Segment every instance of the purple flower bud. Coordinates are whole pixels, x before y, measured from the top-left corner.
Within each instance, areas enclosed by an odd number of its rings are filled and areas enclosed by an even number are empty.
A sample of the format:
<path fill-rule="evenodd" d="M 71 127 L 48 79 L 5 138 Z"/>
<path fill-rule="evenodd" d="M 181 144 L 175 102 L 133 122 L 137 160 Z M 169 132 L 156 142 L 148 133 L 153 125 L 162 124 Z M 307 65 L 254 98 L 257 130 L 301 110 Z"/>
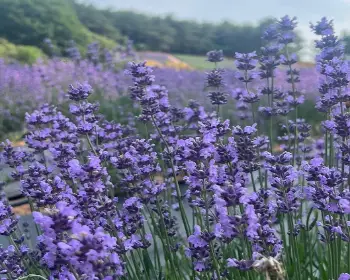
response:
<path fill-rule="evenodd" d="M 346 273 L 342 273 L 342 275 L 341 273 L 338 279 L 339 280 L 350 280 L 350 274 Z"/>
<path fill-rule="evenodd" d="M 221 50 L 212 50 L 207 53 L 207 59 L 209 62 L 218 63 L 216 62 L 221 62 L 223 59 L 223 51 Z"/>
<path fill-rule="evenodd" d="M 83 83 L 85 84 L 77 84 L 76 88 L 72 85 L 71 84 L 68 93 L 69 99 L 76 101 L 79 101 L 86 100 L 92 92 L 92 87 L 87 83 Z"/>

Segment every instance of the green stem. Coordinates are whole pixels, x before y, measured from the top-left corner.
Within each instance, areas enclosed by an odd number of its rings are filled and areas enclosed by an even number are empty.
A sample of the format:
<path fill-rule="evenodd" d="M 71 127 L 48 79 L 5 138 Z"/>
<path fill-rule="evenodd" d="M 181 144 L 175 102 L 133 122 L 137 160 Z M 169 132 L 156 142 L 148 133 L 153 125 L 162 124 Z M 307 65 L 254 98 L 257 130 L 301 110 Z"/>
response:
<path fill-rule="evenodd" d="M 156 201 L 157 210 L 159 214 L 159 218 L 161 225 L 159 233 L 160 238 L 163 244 L 164 249 L 165 251 L 164 252 L 168 259 L 169 260 L 172 272 L 176 279 L 178 279 L 178 275 L 177 274 L 178 270 L 174 262 L 173 257 L 172 251 L 170 245 L 171 247 L 171 242 L 167 233 L 165 223 L 162 215 L 161 214 L 161 208 L 158 199 Z M 154 226 L 156 226 L 154 220 L 153 216 L 152 218 L 152 222 Z M 175 259 L 177 257 L 175 256 L 174 256 Z"/>
<path fill-rule="evenodd" d="M 28 198 L 29 203 L 30 207 L 32 213 L 35 211 L 33 202 L 32 202 L 31 198 Z M 35 225 L 37 236 L 41 235 L 41 232 L 37 224 L 35 222 Z"/>
<path fill-rule="evenodd" d="M 258 191 L 256 189 L 254 178 L 253 172 L 250 172 L 251 178 L 252 183 L 254 192 Z"/>
<path fill-rule="evenodd" d="M 70 272 L 72 272 L 75 278 L 78 280 L 80 279 L 77 273 L 71 264 L 70 262 L 69 265 Z"/>
<path fill-rule="evenodd" d="M 298 246 L 297 242 L 296 242 L 294 234 L 293 235 L 294 226 L 292 214 L 291 213 L 287 215 L 287 217 L 289 228 L 290 236 L 289 234 L 289 239 L 292 250 L 293 258 L 293 264 L 295 265 L 296 269 L 296 275 L 297 279 L 301 279 L 300 276 L 301 278 L 300 260 L 297 246 Z"/>
<path fill-rule="evenodd" d="M 205 222 L 208 233 L 212 232 L 210 231 L 209 214 L 209 209 L 207 196 L 207 192 L 204 181 L 203 179 L 203 187 L 205 206 L 205 211 L 206 215 Z M 209 242 L 211 259 L 212 259 L 217 276 L 217 279 L 221 280 L 220 279 L 220 273 L 219 266 L 217 262 L 217 260 L 215 256 L 213 246 L 211 242 Z"/>
<path fill-rule="evenodd" d="M 191 236 L 190 235 L 190 228 L 186 213 L 183 205 L 181 192 L 176 173 L 174 165 L 172 158 L 170 158 L 170 163 L 174 180 L 175 184 L 175 188 L 180 211 L 183 222 L 185 229 L 187 237 Z M 164 137 L 155 121 L 153 114 L 152 116 L 152 120 L 155 127 L 158 133 L 165 145 L 168 154 L 171 155 L 170 149 L 167 142 Z"/>
<path fill-rule="evenodd" d="M 17 278 L 17 280 L 20 280 L 29 279 L 33 277 L 45 280 L 46 280 L 48 279 L 40 275 L 30 274 L 29 275 Z"/>
<path fill-rule="evenodd" d="M 328 265 L 329 269 L 328 278 L 331 279 L 332 279 L 334 266 L 333 263 L 333 258 L 332 258 L 330 242 L 328 232 L 325 231 L 324 233 L 326 238 L 327 249 L 328 259 Z M 324 225 L 326 224 L 325 221 L 325 216 L 323 211 L 322 214 L 322 221 Z M 319 264 L 322 265 L 324 264 Z"/>
<path fill-rule="evenodd" d="M 325 165 L 327 165 L 328 159 L 328 131 L 326 131 L 325 136 L 325 152 L 324 159 Z"/>
<path fill-rule="evenodd" d="M 92 143 L 88 134 L 86 134 L 87 140 L 89 145 L 95 156 L 97 156 L 98 155 L 92 144 Z"/>
<path fill-rule="evenodd" d="M 139 267 L 138 263 L 137 263 L 133 253 L 131 250 L 131 258 L 133 262 L 133 265 L 135 269 L 138 276 L 139 276 L 143 275 L 140 270 Z"/>
<path fill-rule="evenodd" d="M 269 130 L 270 146 L 270 152 L 273 153 L 273 120 L 271 115 L 270 117 L 270 121 Z"/>
<path fill-rule="evenodd" d="M 287 243 L 286 237 L 287 235 L 285 228 L 284 222 L 285 220 L 283 215 L 281 214 L 280 213 L 279 222 L 281 234 L 284 250 L 288 251 L 288 245 L 289 245 L 290 248 L 290 244 L 288 244 Z M 287 255 L 286 254 L 285 267 L 291 267 L 290 264 L 291 256 Z"/>

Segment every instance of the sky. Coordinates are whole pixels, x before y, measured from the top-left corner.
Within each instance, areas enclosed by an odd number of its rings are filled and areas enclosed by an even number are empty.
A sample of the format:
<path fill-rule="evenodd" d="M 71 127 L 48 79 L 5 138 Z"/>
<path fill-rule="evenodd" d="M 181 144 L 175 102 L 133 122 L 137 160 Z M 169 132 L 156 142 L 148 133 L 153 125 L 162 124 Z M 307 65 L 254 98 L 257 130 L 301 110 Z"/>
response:
<path fill-rule="evenodd" d="M 158 15 L 172 14 L 175 17 L 181 19 L 191 19 L 199 21 L 212 22 L 219 22 L 226 20 L 238 23 L 256 23 L 260 20 L 267 17 L 281 17 L 287 14 L 298 18 L 299 24 L 298 28 L 300 32 L 305 40 L 305 56 L 311 56 L 313 41 L 316 37 L 309 31 L 309 22 L 315 22 L 324 16 L 334 20 L 335 29 L 339 34 L 346 30 L 350 30 L 350 0 L 127 0 L 123 1 L 117 0 L 86 0 L 102 7 L 111 7 L 114 9 L 132 10 L 149 14 Z"/>

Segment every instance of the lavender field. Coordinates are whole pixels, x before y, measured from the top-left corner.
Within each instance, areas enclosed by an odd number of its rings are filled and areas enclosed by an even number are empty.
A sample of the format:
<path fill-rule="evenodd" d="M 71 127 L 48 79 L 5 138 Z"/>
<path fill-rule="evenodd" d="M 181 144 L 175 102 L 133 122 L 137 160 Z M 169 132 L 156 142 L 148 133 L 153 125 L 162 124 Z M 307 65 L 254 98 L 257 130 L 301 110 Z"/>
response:
<path fill-rule="evenodd" d="M 94 91 L 93 99 L 101 103 L 121 107 L 117 110 L 123 111 L 122 105 L 125 98 L 129 99 L 129 87 L 131 83 L 131 78 L 124 74 L 123 69 L 112 69 L 103 63 L 96 64 L 87 59 L 78 63 L 64 59 L 54 58 L 43 61 L 39 61 L 31 66 L 19 64 L 7 63 L 4 59 L 0 59 L 0 126 L 2 133 L 0 139 L 5 140 L 10 132 L 24 132 L 23 120 L 26 112 L 30 112 L 47 103 L 51 103 L 58 106 L 60 110 L 66 110 L 69 103 L 67 92 L 69 85 L 78 82 L 85 82 L 90 84 Z M 207 98 L 206 72 L 197 70 L 178 70 L 166 67 L 155 67 L 153 71 L 158 84 L 167 88 L 172 105 L 179 107 L 188 107 L 191 99 L 209 111 L 212 109 L 211 101 Z M 236 119 L 241 117 L 246 118 L 244 108 L 240 95 L 244 88 L 244 84 L 240 81 L 236 70 L 226 69 L 222 72 L 224 90 L 231 105 L 224 109 L 225 117 Z M 316 101 L 318 94 L 318 81 L 320 76 L 315 67 L 298 68 L 303 78 L 299 84 L 300 90 L 309 101 Z M 287 76 L 286 69 L 283 65 L 275 70 L 275 87 L 282 91 L 288 91 L 288 86 L 285 82 Z M 265 82 L 256 78 L 252 83 L 252 87 L 261 90 Z M 106 108 L 108 116 L 116 108 Z"/>
<path fill-rule="evenodd" d="M 164 280 L 223 280 L 227 279 L 304 280 L 350 280 L 350 116 L 349 67 L 343 43 L 335 34 L 333 21 L 323 18 L 309 27 L 317 37 L 315 44 L 317 51 L 314 66 L 304 67 L 295 53 L 297 18 L 285 16 L 268 25 L 261 34 L 263 47 L 253 52 L 237 52 L 229 58 L 235 64 L 229 69 L 222 67 L 226 54 L 221 50 L 208 50 L 207 60 L 212 66 L 212 70 L 175 69 L 165 65 L 153 67 L 132 50 L 130 40 L 123 52 L 109 51 L 92 42 L 83 53 L 74 43 L 68 50 L 69 58 L 51 54 L 30 66 L 5 59 L 0 60 L 0 150 L 1 187 L 0 206 L 0 279 L 93 280 Z M 8 187 L 12 185 L 30 210 L 25 218 L 16 215 Z M 49 48 L 55 49 L 48 38 L 45 42 Z M 160 54 L 153 53 L 153 61 Z"/>

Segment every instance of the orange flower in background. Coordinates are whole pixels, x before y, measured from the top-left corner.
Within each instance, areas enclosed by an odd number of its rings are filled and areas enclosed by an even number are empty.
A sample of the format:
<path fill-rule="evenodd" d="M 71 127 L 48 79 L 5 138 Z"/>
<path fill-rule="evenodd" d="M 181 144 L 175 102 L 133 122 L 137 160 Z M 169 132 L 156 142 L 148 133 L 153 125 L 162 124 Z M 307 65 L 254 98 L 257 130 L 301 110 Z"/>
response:
<path fill-rule="evenodd" d="M 274 145 L 273 148 L 273 152 L 282 152 L 283 150 L 281 146 L 279 145 Z"/>
<path fill-rule="evenodd" d="M 14 213 L 17 215 L 23 216 L 28 215 L 31 213 L 30 205 L 28 204 L 23 204 L 25 205 L 17 206 L 12 208 Z"/>
<path fill-rule="evenodd" d="M 25 144 L 26 143 L 22 140 L 20 141 L 13 142 L 13 146 L 16 147 L 23 147 Z"/>

